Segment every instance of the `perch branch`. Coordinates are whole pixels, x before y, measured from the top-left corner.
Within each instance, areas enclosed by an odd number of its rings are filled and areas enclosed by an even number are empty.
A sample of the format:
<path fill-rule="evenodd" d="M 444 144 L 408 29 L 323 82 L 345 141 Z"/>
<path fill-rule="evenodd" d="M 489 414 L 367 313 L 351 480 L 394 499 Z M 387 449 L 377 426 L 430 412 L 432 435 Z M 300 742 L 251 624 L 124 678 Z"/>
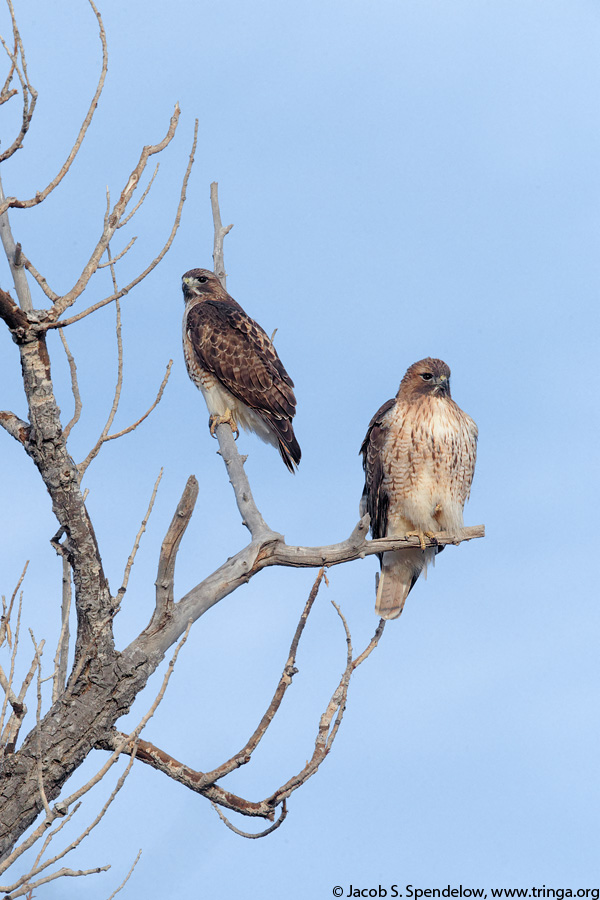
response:
<path fill-rule="evenodd" d="M 243 523 L 249 530 L 254 541 L 268 535 L 272 539 L 279 536 L 270 529 L 256 506 L 244 467 L 244 459 L 238 452 L 230 425 L 226 424 L 219 424 L 216 429 L 216 433 L 220 448 L 220 454 L 223 458 Z"/>
<path fill-rule="evenodd" d="M 268 534 L 271 539 L 279 536 L 270 529 L 256 506 L 244 467 L 245 458 L 241 457 L 236 448 L 232 430 L 229 425 L 221 424 L 215 429 L 220 448 L 220 453 L 224 461 L 243 523 L 249 530 L 254 541 Z M 224 238 L 233 226 L 223 228 L 218 198 L 218 182 L 213 182 L 210 186 L 210 193 L 214 232 L 214 249 L 213 253 L 214 271 L 226 289 L 226 277 L 224 259 Z"/>

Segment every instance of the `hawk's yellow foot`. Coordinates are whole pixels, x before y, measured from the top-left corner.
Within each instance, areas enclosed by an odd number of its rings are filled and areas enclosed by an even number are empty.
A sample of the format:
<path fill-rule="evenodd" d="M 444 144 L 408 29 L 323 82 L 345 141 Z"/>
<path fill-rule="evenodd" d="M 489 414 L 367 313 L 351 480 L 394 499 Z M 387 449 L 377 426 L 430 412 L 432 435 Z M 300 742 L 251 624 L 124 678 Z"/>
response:
<path fill-rule="evenodd" d="M 405 536 L 407 537 L 411 536 L 415 536 L 419 538 L 420 545 L 422 550 L 425 550 L 427 546 L 425 538 L 429 538 L 431 540 L 435 540 L 435 533 L 428 531 L 414 530 L 416 531 L 407 532 Z"/>
<path fill-rule="evenodd" d="M 215 430 L 219 424 L 228 424 L 230 425 L 235 441 L 239 436 L 239 430 L 237 423 L 231 410 L 227 408 L 222 416 L 215 414 L 210 415 L 209 420 L 209 427 L 211 435 L 216 438 Z"/>

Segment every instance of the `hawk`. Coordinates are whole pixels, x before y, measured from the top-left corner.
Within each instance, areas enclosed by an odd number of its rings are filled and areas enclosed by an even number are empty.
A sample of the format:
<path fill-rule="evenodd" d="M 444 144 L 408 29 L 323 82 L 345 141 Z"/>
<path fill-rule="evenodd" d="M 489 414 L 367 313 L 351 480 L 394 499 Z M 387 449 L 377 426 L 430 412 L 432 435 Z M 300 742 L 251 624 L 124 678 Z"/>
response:
<path fill-rule="evenodd" d="M 410 366 L 402 380 L 396 397 L 383 404 L 371 421 L 361 448 L 365 473 L 365 485 L 361 502 L 361 514 L 370 513 L 372 538 L 419 535 L 421 548 L 380 553 L 381 572 L 377 588 L 375 611 L 386 620 L 396 618 L 401 614 L 406 598 L 421 573 L 434 558 L 436 548 L 425 549 L 424 537 L 439 531 L 454 531 L 463 526 L 463 508 L 469 494 L 474 472 L 478 431 L 475 423 L 450 397 L 450 370 L 446 363 L 438 359 L 426 358 Z"/>
<path fill-rule="evenodd" d="M 215 274 L 205 269 L 193 269 L 183 274 L 182 283 L 185 305 L 183 321 L 183 345 L 185 361 L 190 378 L 202 392 L 210 414 L 209 423 L 212 436 L 217 425 L 225 422 L 230 424 L 235 435 L 239 434 L 238 425 L 257 434 L 262 440 L 278 448 L 285 465 L 292 473 L 300 461 L 301 451 L 293 430 L 292 421 L 296 408 L 293 382 L 280 360 L 271 340 L 263 330 L 226 291 Z"/>

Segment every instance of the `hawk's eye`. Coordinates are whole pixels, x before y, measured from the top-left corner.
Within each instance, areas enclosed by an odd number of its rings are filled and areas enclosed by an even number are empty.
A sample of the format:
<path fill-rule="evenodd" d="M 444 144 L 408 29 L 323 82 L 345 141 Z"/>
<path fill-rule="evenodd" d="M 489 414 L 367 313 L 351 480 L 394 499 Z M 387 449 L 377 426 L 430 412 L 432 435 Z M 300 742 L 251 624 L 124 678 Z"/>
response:
<path fill-rule="evenodd" d="M 421 373 L 421 378 L 426 381 L 430 381 L 432 378 L 433 377 L 431 373 Z"/>
<path fill-rule="evenodd" d="M 206 276 L 199 276 L 197 280 L 198 280 L 198 282 L 203 284 L 206 283 L 207 283 L 208 279 Z"/>

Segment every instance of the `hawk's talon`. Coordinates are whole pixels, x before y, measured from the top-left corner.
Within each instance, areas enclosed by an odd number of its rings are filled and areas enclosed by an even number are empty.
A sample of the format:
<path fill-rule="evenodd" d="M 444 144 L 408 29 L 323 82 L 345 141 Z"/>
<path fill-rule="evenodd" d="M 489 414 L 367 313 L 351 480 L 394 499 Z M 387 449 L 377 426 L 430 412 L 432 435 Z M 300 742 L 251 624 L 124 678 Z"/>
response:
<path fill-rule="evenodd" d="M 222 424 L 229 424 L 235 441 L 239 436 L 239 430 L 237 423 L 231 410 L 227 408 L 223 416 L 216 414 L 211 414 L 209 418 L 209 429 L 212 436 L 216 439 L 216 428 Z"/>
<path fill-rule="evenodd" d="M 423 552 L 427 547 L 425 538 L 429 538 L 431 540 L 435 542 L 435 532 L 416 530 L 415 531 L 407 532 L 405 537 L 415 536 L 419 538 L 420 545 Z"/>

